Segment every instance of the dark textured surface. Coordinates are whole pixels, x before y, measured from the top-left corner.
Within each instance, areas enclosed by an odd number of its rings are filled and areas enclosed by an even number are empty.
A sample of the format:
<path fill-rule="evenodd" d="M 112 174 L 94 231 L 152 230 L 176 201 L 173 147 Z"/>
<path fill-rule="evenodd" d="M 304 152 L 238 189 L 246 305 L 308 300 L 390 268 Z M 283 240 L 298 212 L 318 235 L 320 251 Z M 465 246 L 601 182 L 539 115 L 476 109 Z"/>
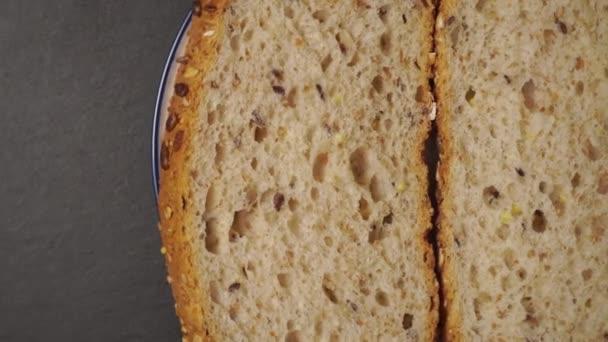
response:
<path fill-rule="evenodd" d="M 161 255 L 150 169 L 150 136 L 156 88 L 166 56 L 190 2 L 186 0 L 105 0 L 69 0 L 35 1 L 0 0 L 0 116 L 2 120 L 0 171 L 0 341 L 176 341 L 181 338 Z"/>

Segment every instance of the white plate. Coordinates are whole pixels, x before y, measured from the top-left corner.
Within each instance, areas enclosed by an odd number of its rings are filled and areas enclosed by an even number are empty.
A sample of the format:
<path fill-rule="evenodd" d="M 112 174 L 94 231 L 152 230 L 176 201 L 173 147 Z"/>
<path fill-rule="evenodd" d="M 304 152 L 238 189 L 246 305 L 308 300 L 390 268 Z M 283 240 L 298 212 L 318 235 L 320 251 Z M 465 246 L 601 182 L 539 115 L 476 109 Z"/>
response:
<path fill-rule="evenodd" d="M 160 165 L 160 148 L 165 128 L 165 124 L 168 114 L 168 109 L 169 101 L 173 94 L 173 87 L 177 70 L 178 64 L 175 59 L 183 54 L 186 44 L 187 36 L 186 34 L 190 26 L 191 18 L 191 12 L 189 12 L 183 22 L 179 30 L 172 46 L 164 68 L 160 82 L 153 119 L 152 146 L 152 166 L 155 196 L 158 196 L 159 187 Z"/>

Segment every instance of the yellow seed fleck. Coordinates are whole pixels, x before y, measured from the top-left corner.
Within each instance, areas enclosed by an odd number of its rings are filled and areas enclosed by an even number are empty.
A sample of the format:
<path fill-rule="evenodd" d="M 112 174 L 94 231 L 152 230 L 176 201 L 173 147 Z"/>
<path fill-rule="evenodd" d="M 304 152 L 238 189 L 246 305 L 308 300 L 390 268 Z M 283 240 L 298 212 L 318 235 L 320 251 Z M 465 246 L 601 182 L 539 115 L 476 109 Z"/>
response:
<path fill-rule="evenodd" d="M 195 76 L 199 73 L 199 70 L 189 66 L 185 69 L 184 73 L 184 77 L 187 78 L 191 78 Z"/>
<path fill-rule="evenodd" d="M 513 216 L 517 216 L 522 214 L 522 211 L 519 205 L 517 204 L 513 204 L 511 209 L 511 213 Z"/>
<path fill-rule="evenodd" d="M 343 144 L 345 140 L 345 139 L 344 135 L 340 134 L 336 134 L 335 139 L 336 143 L 339 144 Z"/>
<path fill-rule="evenodd" d="M 343 103 L 343 99 L 342 96 L 338 95 L 337 94 L 334 98 L 334 102 L 339 105 Z"/>
<path fill-rule="evenodd" d="M 167 253 L 166 247 L 162 246 L 160 250 L 161 254 L 164 255 Z"/>
<path fill-rule="evenodd" d="M 403 182 L 400 182 L 396 187 L 398 192 L 402 192 L 406 190 L 407 189 L 407 185 Z"/>
<path fill-rule="evenodd" d="M 505 212 L 501 216 L 501 221 L 504 223 L 508 223 L 510 222 L 512 218 L 510 214 Z"/>

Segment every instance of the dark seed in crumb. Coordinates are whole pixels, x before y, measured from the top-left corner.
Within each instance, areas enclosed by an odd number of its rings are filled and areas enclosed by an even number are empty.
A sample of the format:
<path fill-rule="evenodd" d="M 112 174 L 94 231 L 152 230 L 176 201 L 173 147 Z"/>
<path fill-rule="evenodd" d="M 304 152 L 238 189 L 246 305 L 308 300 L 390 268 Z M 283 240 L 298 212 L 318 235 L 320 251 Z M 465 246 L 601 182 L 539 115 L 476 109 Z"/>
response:
<path fill-rule="evenodd" d="M 194 0 L 192 6 L 192 13 L 195 17 L 196 16 L 200 17 L 202 13 L 202 8 L 199 0 Z"/>
<path fill-rule="evenodd" d="M 447 21 L 447 24 L 450 25 L 456 20 L 455 16 L 450 16 Z"/>
<path fill-rule="evenodd" d="M 170 132 L 178 125 L 179 121 L 179 116 L 177 113 L 171 112 L 168 118 L 167 119 L 165 126 L 166 131 L 169 132 Z"/>
<path fill-rule="evenodd" d="M 320 84 L 316 84 L 315 86 L 317 91 L 319 94 L 320 97 L 324 102 L 325 98 L 325 94 L 323 89 L 321 85 Z"/>
<path fill-rule="evenodd" d="M 407 19 L 404 13 L 402 16 L 402 20 L 405 25 L 407 23 Z"/>
<path fill-rule="evenodd" d="M 458 247 L 462 246 L 461 245 L 460 242 L 458 238 L 455 238 L 455 241 Z"/>
<path fill-rule="evenodd" d="M 239 290 L 241 286 L 241 284 L 237 282 L 236 282 L 232 284 L 228 287 L 229 292 L 233 292 Z"/>
<path fill-rule="evenodd" d="M 523 169 L 519 168 L 517 168 L 515 169 L 517 173 L 520 177 L 524 177 L 525 175 L 525 171 L 524 173 Z"/>
<path fill-rule="evenodd" d="M 353 311 L 358 311 L 358 307 L 355 303 L 351 302 L 349 303 Z"/>
<path fill-rule="evenodd" d="M 509 76 L 507 75 L 503 75 L 507 83 L 510 84 L 511 82 L 511 80 Z"/>
<path fill-rule="evenodd" d="M 285 198 L 283 194 L 281 193 L 276 193 L 273 198 L 273 202 L 275 210 L 280 211 L 285 201 Z"/>
<path fill-rule="evenodd" d="M 167 170 L 169 169 L 169 164 L 170 154 L 168 145 L 164 142 L 161 146 L 160 161 L 162 169 Z"/>
<path fill-rule="evenodd" d="M 211 81 L 210 84 L 211 88 L 216 89 L 220 88 L 219 87 L 219 86 L 216 81 Z"/>
<path fill-rule="evenodd" d="M 283 96 L 284 94 L 285 96 L 285 89 L 283 87 L 279 86 L 273 86 L 272 88 L 275 93 Z"/>
<path fill-rule="evenodd" d="M 176 96 L 184 97 L 188 94 L 189 90 L 188 85 L 184 83 L 177 83 L 174 88 Z"/>
<path fill-rule="evenodd" d="M 413 319 L 413 315 L 407 313 L 403 315 L 402 325 L 405 330 L 411 329 L 410 328 L 412 327 Z"/>
<path fill-rule="evenodd" d="M 382 222 L 384 225 L 391 224 L 392 224 L 393 220 L 393 214 L 392 212 L 390 213 L 384 217 Z"/>
<path fill-rule="evenodd" d="M 204 10 L 209 13 L 215 13 L 217 11 L 217 7 L 216 6 L 212 4 L 209 4 L 204 6 Z"/>

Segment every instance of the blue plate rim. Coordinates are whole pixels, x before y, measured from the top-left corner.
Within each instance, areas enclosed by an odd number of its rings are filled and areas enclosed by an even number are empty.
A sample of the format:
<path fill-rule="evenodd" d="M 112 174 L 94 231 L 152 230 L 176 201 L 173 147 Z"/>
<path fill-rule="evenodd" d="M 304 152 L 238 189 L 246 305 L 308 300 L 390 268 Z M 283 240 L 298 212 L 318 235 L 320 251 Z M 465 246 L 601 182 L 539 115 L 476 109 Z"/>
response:
<path fill-rule="evenodd" d="M 178 32 L 171 48 L 165 64 L 159 84 L 156 101 L 153 119 L 152 136 L 152 173 L 155 199 L 158 200 L 160 176 L 160 162 L 159 158 L 160 140 L 160 121 L 162 117 L 163 107 L 169 74 L 173 67 L 175 56 L 183 39 L 192 17 L 191 9 L 187 14 Z"/>

